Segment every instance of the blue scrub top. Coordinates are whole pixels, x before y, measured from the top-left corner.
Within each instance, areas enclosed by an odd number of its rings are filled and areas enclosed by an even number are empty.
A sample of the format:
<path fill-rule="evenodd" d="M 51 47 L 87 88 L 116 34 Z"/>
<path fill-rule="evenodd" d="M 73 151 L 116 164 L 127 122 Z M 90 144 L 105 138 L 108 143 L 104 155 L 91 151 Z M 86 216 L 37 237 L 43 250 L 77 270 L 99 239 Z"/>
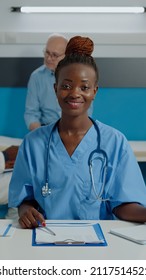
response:
<path fill-rule="evenodd" d="M 61 139 L 56 125 L 52 124 L 44 127 L 41 127 L 29 133 L 25 138 L 19 150 L 9 189 L 9 207 L 16 207 L 20 205 L 23 200 L 35 199 L 38 203 L 45 214 L 45 218 L 50 219 L 115 219 L 112 212 L 113 208 L 123 203 L 130 202 L 136 202 L 146 206 L 146 187 L 140 170 L 132 150 L 124 135 L 115 129 L 100 122 L 96 121 L 97 127 L 94 124 L 88 131 L 70 158 Z M 97 131 L 98 126 L 101 139 L 100 148 L 106 152 L 108 161 L 106 180 L 102 197 L 107 201 L 102 201 L 96 198 L 101 190 L 103 183 L 104 171 L 104 167 L 105 160 L 102 154 L 98 153 L 94 153 L 92 159 L 92 169 L 96 193 L 94 189 L 89 170 L 89 158 L 92 151 L 97 149 L 99 143 L 99 139 Z M 48 179 L 48 190 L 43 196 L 43 189 Z"/>

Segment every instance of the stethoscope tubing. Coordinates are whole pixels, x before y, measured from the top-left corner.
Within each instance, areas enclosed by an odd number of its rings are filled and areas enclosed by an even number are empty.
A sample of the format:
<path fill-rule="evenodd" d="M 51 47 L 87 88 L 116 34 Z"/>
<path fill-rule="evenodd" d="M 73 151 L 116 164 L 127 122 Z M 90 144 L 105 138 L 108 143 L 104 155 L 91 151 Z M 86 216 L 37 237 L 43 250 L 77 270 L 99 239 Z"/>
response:
<path fill-rule="evenodd" d="M 94 119 L 90 118 L 97 132 L 97 148 L 91 152 L 91 153 L 88 160 L 89 170 L 91 178 L 92 189 L 93 189 L 96 199 L 101 201 L 105 201 L 109 200 L 108 198 L 104 198 L 103 196 L 105 188 L 106 180 L 108 165 L 108 157 L 105 151 L 101 149 L 100 145 L 101 143 L 101 138 L 100 131 L 98 125 Z M 95 185 L 93 171 L 92 167 L 93 157 L 93 156 L 96 152 L 98 156 L 98 157 L 95 158 L 101 160 L 103 163 L 103 180 L 101 189 L 98 194 L 95 187 Z M 47 197 L 45 196 L 51 195 L 51 187 L 50 189 L 48 185 L 49 179 L 48 181 L 49 176 L 48 171 L 48 165 L 49 157 L 50 153 L 49 153 L 52 135 L 54 130 L 57 125 L 58 121 L 52 126 L 52 127 L 47 145 L 46 162 L 46 169 L 45 174 L 46 174 L 43 187 L 42 188 L 42 196 Z"/>

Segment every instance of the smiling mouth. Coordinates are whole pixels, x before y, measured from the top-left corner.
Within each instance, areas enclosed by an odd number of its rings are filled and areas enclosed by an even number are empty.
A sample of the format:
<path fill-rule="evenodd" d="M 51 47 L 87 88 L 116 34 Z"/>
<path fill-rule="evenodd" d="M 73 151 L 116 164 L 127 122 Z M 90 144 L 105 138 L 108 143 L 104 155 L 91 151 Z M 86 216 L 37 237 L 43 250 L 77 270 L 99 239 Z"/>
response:
<path fill-rule="evenodd" d="M 69 108 L 77 109 L 82 106 L 82 104 L 85 102 L 79 101 L 81 102 L 77 101 L 75 101 L 71 100 L 73 101 L 69 101 L 65 102 L 71 107 Z"/>

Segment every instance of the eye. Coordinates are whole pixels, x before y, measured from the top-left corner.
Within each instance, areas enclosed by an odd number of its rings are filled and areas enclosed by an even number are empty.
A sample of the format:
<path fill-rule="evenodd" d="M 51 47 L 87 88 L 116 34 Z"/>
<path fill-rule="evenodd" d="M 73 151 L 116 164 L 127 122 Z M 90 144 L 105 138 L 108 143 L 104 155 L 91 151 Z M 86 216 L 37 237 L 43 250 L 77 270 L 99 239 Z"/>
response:
<path fill-rule="evenodd" d="M 61 88 L 65 90 L 66 89 L 71 89 L 71 85 L 67 84 L 63 84 L 62 86 L 61 84 Z"/>
<path fill-rule="evenodd" d="M 82 86 L 81 89 L 83 91 L 88 91 L 90 88 L 87 86 Z"/>

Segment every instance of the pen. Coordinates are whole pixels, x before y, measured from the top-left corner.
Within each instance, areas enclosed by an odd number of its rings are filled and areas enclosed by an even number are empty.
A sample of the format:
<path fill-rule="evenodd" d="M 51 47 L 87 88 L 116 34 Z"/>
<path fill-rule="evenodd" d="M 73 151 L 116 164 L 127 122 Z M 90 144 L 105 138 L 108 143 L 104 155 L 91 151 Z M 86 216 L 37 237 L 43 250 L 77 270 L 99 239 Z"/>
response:
<path fill-rule="evenodd" d="M 45 222 L 40 223 L 39 220 L 37 223 L 39 224 L 37 225 L 43 229 L 44 227 L 44 230 L 48 231 L 51 235 L 56 236 L 55 232 L 54 232 L 48 227 L 47 227 Z"/>
<path fill-rule="evenodd" d="M 47 230 L 51 235 L 56 236 L 56 235 L 50 228 L 46 227 L 45 226 L 45 230 Z"/>

